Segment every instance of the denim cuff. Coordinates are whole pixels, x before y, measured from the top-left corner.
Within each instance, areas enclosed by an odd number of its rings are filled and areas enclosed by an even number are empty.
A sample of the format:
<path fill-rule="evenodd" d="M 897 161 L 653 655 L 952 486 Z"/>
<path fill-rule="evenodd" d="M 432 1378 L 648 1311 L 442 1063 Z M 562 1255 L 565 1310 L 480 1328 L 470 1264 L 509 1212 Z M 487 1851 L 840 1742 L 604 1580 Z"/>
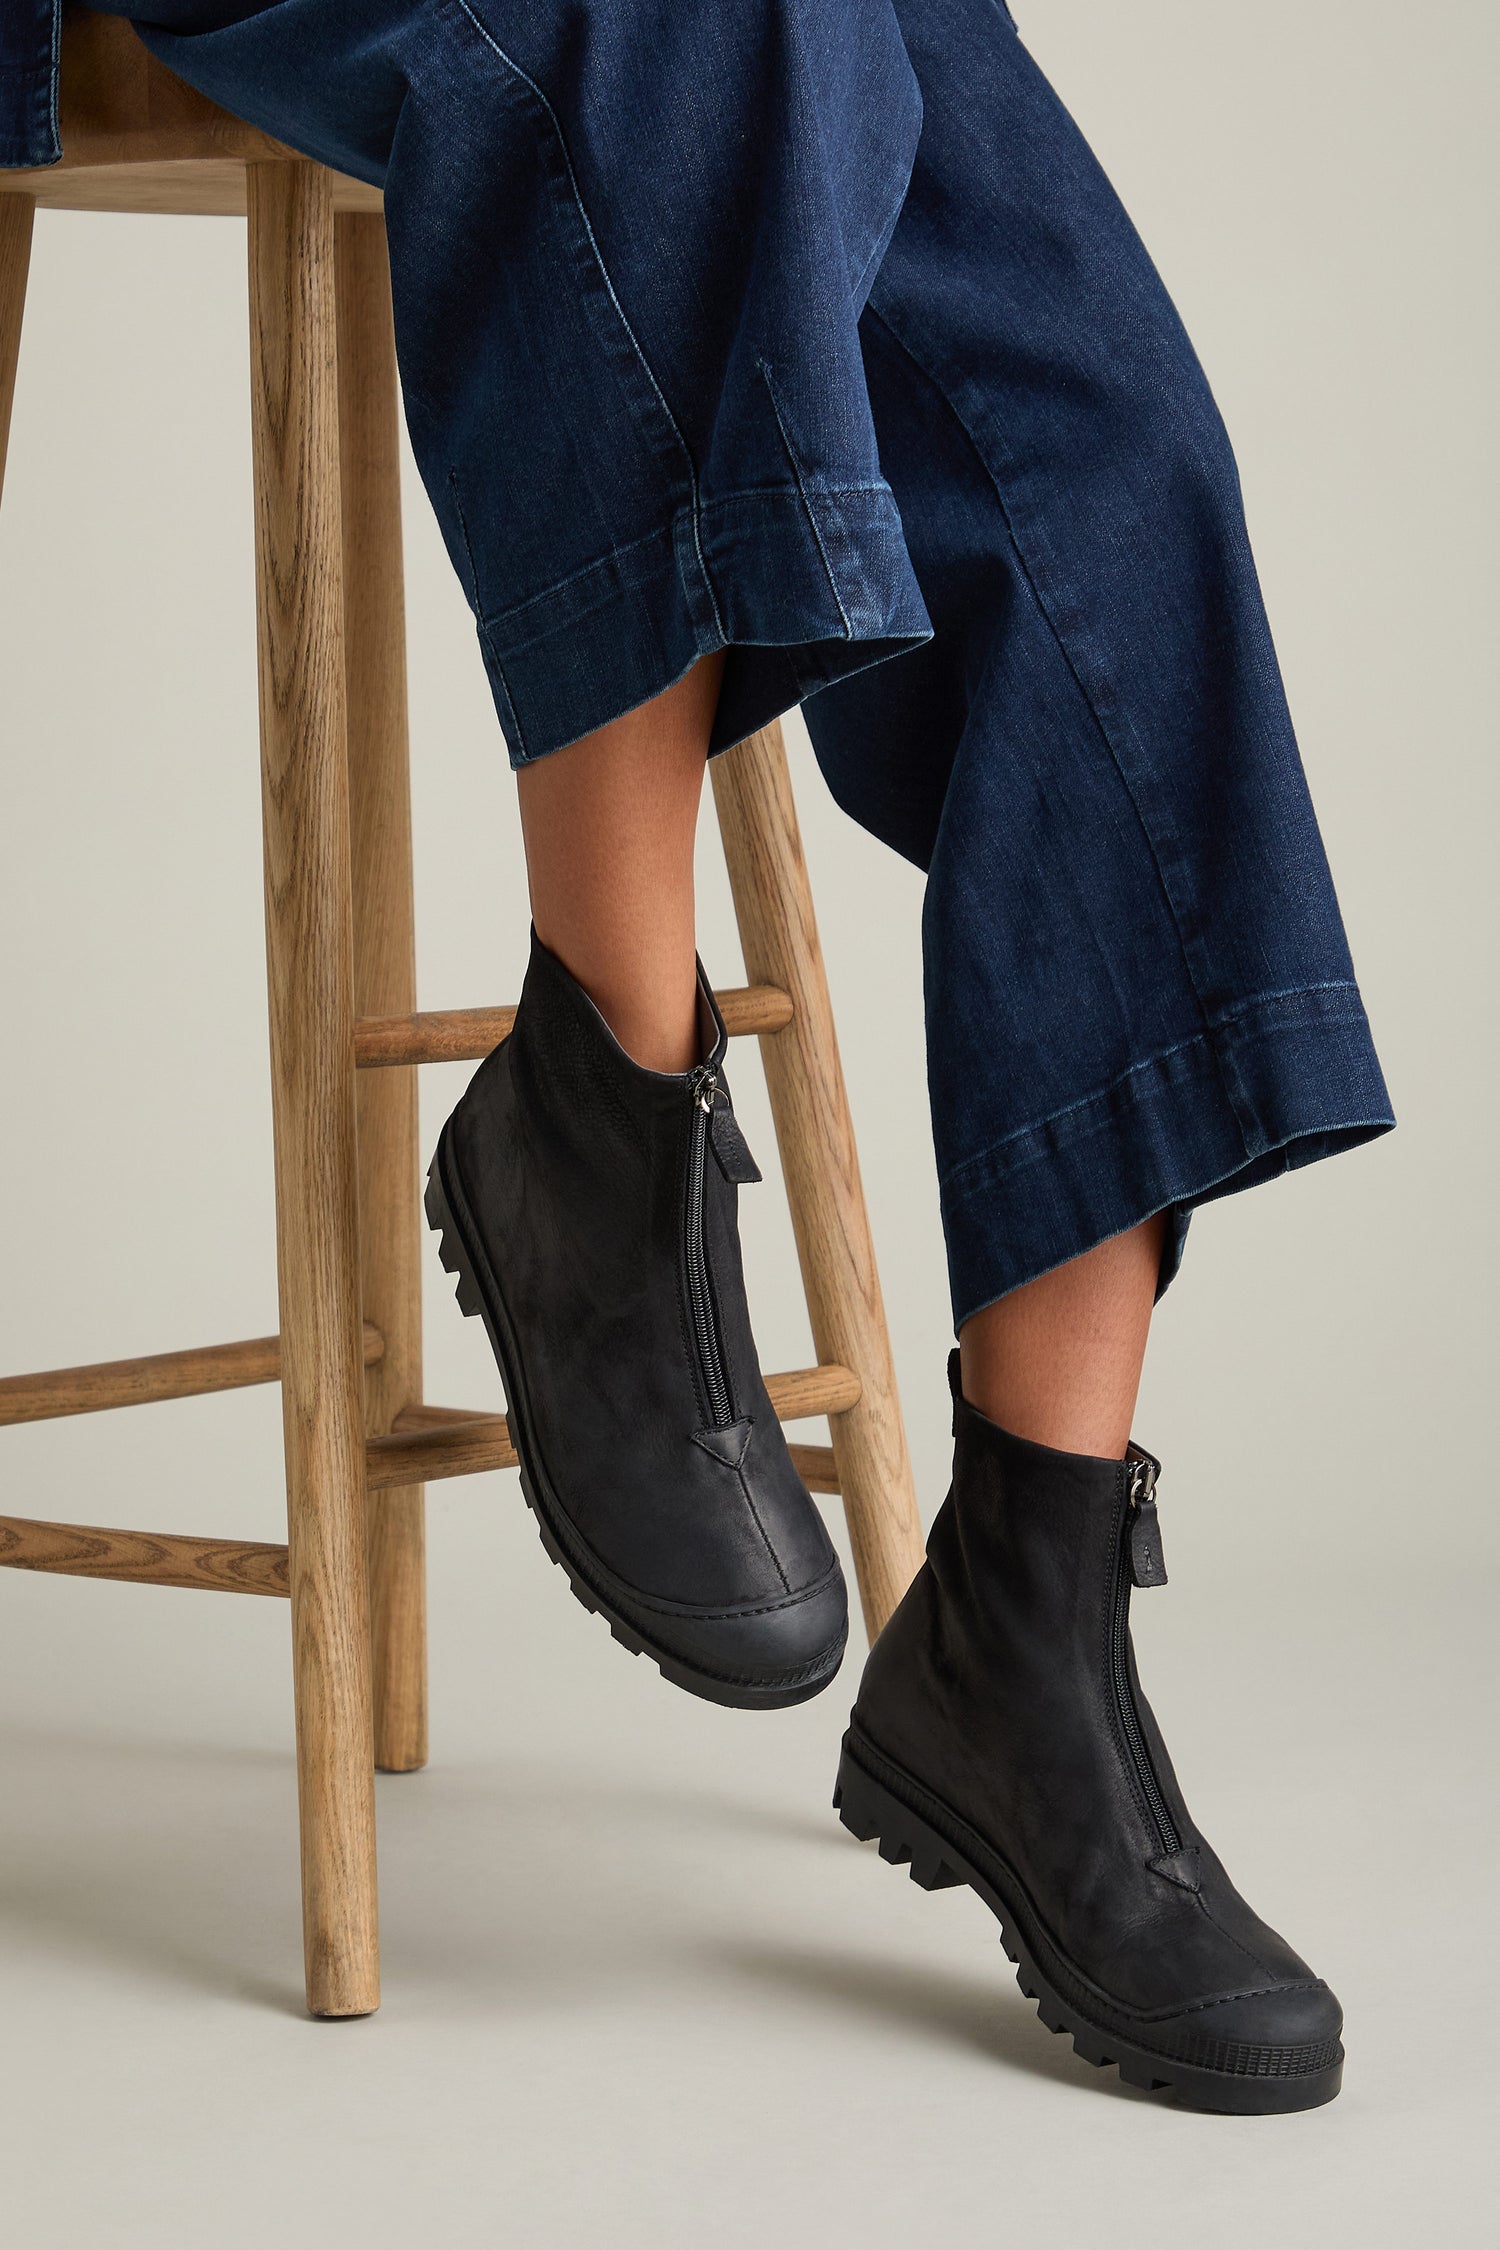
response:
<path fill-rule="evenodd" d="M 1007 1292 L 1164 1210 L 1169 1214 L 1160 1285 L 1163 1290 L 1178 1269 L 1190 1210 L 1375 1138 L 1395 1122 L 1356 986 L 1336 984 L 1288 994 L 1258 996 L 1221 1013 L 1203 1034 L 1139 1063 L 1100 1091 L 1011 1136 L 955 1169 L 940 1185 L 955 1327 Z"/>
<path fill-rule="evenodd" d="M 811 485 L 795 490 L 741 492 L 678 515 L 508 612 L 478 620 L 480 642 L 512 764 L 517 768 L 581 737 L 665 690 L 704 654 L 729 650 L 710 750 L 715 755 L 794 706 L 817 689 L 931 638 L 932 628 L 914 577 L 894 499 L 886 486 L 831 489 Z"/>

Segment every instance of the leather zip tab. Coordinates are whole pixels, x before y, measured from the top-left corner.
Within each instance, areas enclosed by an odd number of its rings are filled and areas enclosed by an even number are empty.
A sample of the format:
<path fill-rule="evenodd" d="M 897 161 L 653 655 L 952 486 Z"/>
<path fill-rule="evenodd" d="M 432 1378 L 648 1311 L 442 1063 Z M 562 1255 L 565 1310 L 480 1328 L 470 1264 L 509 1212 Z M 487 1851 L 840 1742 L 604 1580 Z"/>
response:
<path fill-rule="evenodd" d="M 1155 1774 L 1132 1691 L 1128 1653 L 1128 1623 L 1131 1586 L 1162 1584 L 1166 1578 L 1154 1497 L 1159 1463 L 1135 1447 L 1126 1461 L 1126 1501 L 1116 1561 L 1111 1638 L 1112 1687 L 1123 1740 L 1141 1798 L 1158 1835 L 1163 1857 L 1180 1852 L 1183 1844 Z"/>
<path fill-rule="evenodd" d="M 1129 1504 L 1129 1534 L 1132 1581 L 1136 1586 L 1149 1587 L 1167 1583 L 1155 1493 L 1160 1464 L 1136 1447 L 1127 1457 Z"/>

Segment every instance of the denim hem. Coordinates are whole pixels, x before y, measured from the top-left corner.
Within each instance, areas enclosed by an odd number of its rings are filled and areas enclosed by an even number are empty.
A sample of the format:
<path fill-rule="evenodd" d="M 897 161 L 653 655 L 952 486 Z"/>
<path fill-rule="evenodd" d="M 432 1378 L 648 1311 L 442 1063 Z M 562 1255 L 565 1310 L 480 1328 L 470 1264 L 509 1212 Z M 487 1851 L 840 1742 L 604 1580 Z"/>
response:
<path fill-rule="evenodd" d="M 886 486 L 825 487 L 810 481 L 796 489 L 746 490 L 689 510 L 523 602 L 478 620 L 479 639 L 512 765 L 519 768 L 583 736 L 664 691 L 706 653 L 729 651 L 710 750 L 718 754 L 828 684 L 932 638 L 932 629 L 911 566 L 895 500 Z"/>
<path fill-rule="evenodd" d="M 1222 1010 L 1205 1031 L 1131 1067 L 1110 1085 L 1013 1134 L 957 1167 L 939 1184 L 956 1330 L 983 1306 L 1163 1210 L 1172 1213 L 1160 1284 L 1163 1290 L 1178 1269 L 1190 1210 L 1375 1138 L 1395 1123 L 1356 986 L 1331 984 L 1297 992 L 1255 997 Z"/>

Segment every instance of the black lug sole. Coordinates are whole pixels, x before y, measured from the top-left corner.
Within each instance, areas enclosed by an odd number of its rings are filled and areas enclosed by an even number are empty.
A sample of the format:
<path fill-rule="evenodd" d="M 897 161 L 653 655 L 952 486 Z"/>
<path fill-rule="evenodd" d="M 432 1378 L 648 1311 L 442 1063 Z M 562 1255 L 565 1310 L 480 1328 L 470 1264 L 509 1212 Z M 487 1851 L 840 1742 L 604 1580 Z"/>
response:
<path fill-rule="evenodd" d="M 547 1556 L 564 1572 L 573 1593 L 585 1609 L 604 1618 L 614 1639 L 631 1654 L 648 1656 L 668 1682 L 701 1699 L 729 1708 L 765 1710 L 791 1707 L 819 1695 L 837 1673 L 845 1650 L 843 1638 L 805 1678 L 770 1686 L 723 1678 L 693 1666 L 657 1643 L 589 1575 L 582 1559 L 569 1546 L 544 1495 L 551 1489 L 526 1422 L 523 1388 L 514 1372 L 518 1358 L 507 1338 L 497 1287 L 492 1294 L 481 1287 L 476 1270 L 484 1262 L 482 1250 L 471 1250 L 468 1234 L 455 1212 L 462 1199 L 450 1191 L 445 1174 L 446 1127 L 429 1169 L 424 1204 L 428 1225 L 438 1238 L 440 1263 L 455 1279 L 455 1297 L 463 1316 L 482 1319 L 506 1394 L 508 1431 L 518 1456 L 521 1488 Z"/>
<path fill-rule="evenodd" d="M 1214 2113 L 1244 2115 L 1282 2114 L 1315 2108 L 1332 2100 L 1341 2088 L 1342 2058 L 1324 2069 L 1285 2075 L 1236 2073 L 1194 2067 L 1141 2047 L 1092 2022 L 1058 1994 L 1037 1964 L 1036 1950 L 1025 1940 L 1026 1917 L 967 1854 L 861 1764 L 846 1735 L 833 1801 L 843 1825 L 861 1841 L 876 1841 L 881 1857 L 893 1866 L 907 1865 L 911 1881 L 928 1890 L 968 1885 L 997 1916 L 1003 1949 L 1016 1968 L 1019 1989 L 1036 2004 L 1040 2021 L 1054 2034 L 1068 2033 L 1079 2056 L 1096 2067 L 1117 2067 L 1124 2082 L 1143 2091 L 1167 2093 L 1181 2107 Z"/>

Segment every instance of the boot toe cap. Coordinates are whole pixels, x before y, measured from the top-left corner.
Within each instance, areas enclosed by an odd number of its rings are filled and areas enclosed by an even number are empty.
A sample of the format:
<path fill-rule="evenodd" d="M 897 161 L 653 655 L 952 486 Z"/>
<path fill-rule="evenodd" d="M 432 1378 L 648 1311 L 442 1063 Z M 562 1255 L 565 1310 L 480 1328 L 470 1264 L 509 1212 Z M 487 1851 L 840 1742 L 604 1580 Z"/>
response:
<path fill-rule="evenodd" d="M 663 1653 L 658 1659 L 669 1677 L 677 1677 L 677 1666 L 696 1676 L 690 1683 L 702 1694 L 713 1682 L 715 1700 L 752 1707 L 773 1707 L 806 1700 L 830 1683 L 840 1666 L 847 1637 L 847 1593 L 837 1561 L 819 1582 L 778 1602 L 707 1614 L 676 1614 L 669 1621 L 656 1617 L 653 1636 Z"/>
<path fill-rule="evenodd" d="M 1201 2069 L 1253 2075 L 1291 2076 L 1323 2072 L 1342 2059 L 1342 2011 L 1336 1996 L 1321 1979 L 1307 1978 L 1232 1994 L 1196 2007 L 1175 2020 L 1167 2043 L 1175 2055 Z"/>

